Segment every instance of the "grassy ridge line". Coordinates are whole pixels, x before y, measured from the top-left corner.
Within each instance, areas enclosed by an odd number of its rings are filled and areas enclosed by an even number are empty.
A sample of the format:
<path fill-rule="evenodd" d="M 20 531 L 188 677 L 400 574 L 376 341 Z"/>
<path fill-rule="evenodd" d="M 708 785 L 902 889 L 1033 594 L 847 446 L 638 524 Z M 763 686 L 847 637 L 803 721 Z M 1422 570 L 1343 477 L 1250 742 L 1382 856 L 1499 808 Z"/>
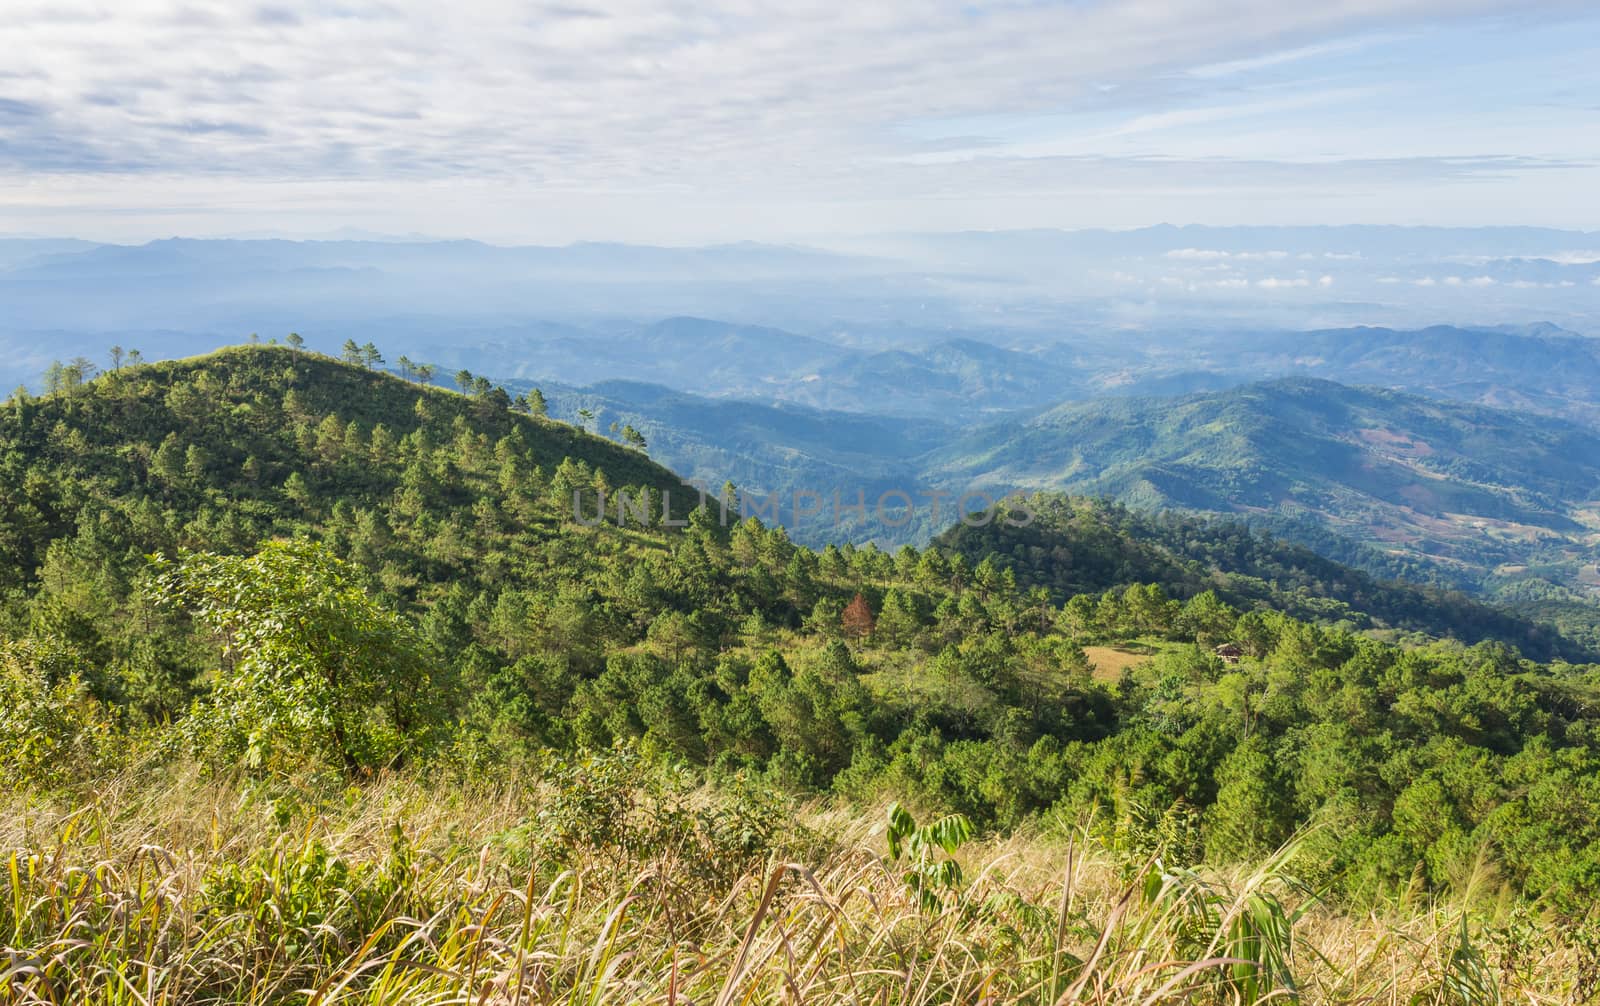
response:
<path fill-rule="evenodd" d="M 812 806 L 719 872 L 698 858 L 693 835 L 650 829 L 670 801 L 641 799 L 609 839 L 598 829 L 529 854 L 506 836 L 565 826 L 534 809 L 563 806 L 583 779 L 560 770 L 456 789 L 436 779 L 395 775 L 353 790 L 311 779 L 265 785 L 210 781 L 184 772 L 119 776 L 67 806 L 25 801 L 12 793 L 0 805 L 0 905 L 0 938 L 8 961 L 0 985 L 14 1003 L 131 1002 L 364 1003 L 843 1003 L 1262 1002 L 1297 994 L 1304 1003 L 1588 1001 L 1597 975 L 1593 926 L 1537 931 L 1529 918 L 1484 901 L 1472 878 L 1453 896 L 1433 901 L 1402 893 L 1387 908 L 1354 917 L 1315 904 L 1291 881 L 1294 847 L 1248 870 L 1202 873 L 1095 842 L 1073 827 L 969 845 L 957 853 L 969 880 L 934 906 L 921 903 L 883 854 L 882 828 L 840 806 Z M 684 794 L 703 821 L 732 814 L 726 793 Z"/>

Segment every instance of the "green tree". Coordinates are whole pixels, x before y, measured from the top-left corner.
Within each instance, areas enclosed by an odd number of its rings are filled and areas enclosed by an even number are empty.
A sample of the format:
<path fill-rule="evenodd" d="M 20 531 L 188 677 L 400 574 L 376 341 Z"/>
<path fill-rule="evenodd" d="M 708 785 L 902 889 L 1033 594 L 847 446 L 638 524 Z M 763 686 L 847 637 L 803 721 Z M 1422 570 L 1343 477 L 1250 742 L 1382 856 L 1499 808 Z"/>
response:
<path fill-rule="evenodd" d="M 215 688 L 184 723 L 184 732 L 197 754 L 263 771 L 302 763 L 309 757 L 353 772 L 389 765 L 428 742 L 442 704 L 421 639 L 405 619 L 375 602 L 357 583 L 352 569 L 321 545 L 301 540 L 271 543 L 249 557 L 183 552 L 176 561 L 157 556 L 151 586 L 156 603 L 181 605 L 223 640 L 223 659 Z"/>
<path fill-rule="evenodd" d="M 197 443 L 188 447 L 185 454 L 184 473 L 189 480 L 196 483 L 204 483 L 210 463 L 209 453 Z"/>
<path fill-rule="evenodd" d="M 1261 736 L 1250 736 L 1224 759 L 1217 773 L 1218 789 L 1215 802 L 1206 815 L 1207 830 L 1206 845 L 1208 858 L 1217 863 L 1244 862 L 1267 852 L 1287 837 L 1285 797 L 1280 789 L 1272 758 Z"/>
<path fill-rule="evenodd" d="M 152 458 L 151 471 L 161 481 L 170 485 L 176 484 L 183 477 L 186 458 L 186 452 L 180 445 L 176 433 L 169 433 L 162 441 Z"/>
<path fill-rule="evenodd" d="M 307 481 L 300 472 L 291 472 L 287 477 L 283 486 L 283 492 L 288 499 L 303 508 L 308 508 L 314 503 L 315 497 Z"/>
<path fill-rule="evenodd" d="M 290 332 L 286 338 L 286 344 L 292 349 L 298 351 L 303 349 L 305 343 L 303 338 L 297 332 Z"/>

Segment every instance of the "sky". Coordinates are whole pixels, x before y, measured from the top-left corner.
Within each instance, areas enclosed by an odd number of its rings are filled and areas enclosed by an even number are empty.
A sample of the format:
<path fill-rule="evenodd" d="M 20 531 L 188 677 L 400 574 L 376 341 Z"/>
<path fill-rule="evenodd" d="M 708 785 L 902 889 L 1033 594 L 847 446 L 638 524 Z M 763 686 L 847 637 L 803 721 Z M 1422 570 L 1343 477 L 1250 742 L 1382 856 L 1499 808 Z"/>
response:
<path fill-rule="evenodd" d="M 0 232 L 129 241 L 176 235 L 323 234 L 349 229 L 527 243 L 609 240 L 686 244 L 749 239 L 791 241 L 880 232 L 1037 227 L 1136 227 L 1155 223 L 1529 225 L 1600 229 L 1600 11 L 1592 2 L 1441 0 L 1100 0 L 980 3 L 729 0 L 531 3 L 514 0 L 345 0 L 305 3 L 0 0 Z"/>

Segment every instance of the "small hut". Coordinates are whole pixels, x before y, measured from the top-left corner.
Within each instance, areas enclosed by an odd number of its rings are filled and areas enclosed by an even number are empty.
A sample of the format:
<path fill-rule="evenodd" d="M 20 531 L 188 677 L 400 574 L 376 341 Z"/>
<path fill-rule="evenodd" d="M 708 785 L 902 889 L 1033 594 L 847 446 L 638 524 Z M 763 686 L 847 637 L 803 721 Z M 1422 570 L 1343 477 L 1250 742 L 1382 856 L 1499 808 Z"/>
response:
<path fill-rule="evenodd" d="M 1215 650 L 1216 655 L 1228 664 L 1237 664 L 1244 654 L 1243 649 L 1236 644 L 1229 642 L 1217 646 Z"/>

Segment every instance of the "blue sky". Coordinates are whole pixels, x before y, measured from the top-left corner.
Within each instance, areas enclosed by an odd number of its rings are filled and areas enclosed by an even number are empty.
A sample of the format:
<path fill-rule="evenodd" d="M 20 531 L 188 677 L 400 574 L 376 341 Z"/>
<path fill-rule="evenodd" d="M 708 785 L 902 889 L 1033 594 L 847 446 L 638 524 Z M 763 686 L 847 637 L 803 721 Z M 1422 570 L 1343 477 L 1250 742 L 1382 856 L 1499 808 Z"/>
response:
<path fill-rule="evenodd" d="M 1333 0 L 1312 5 L 1260 0 L 959 4 L 717 0 L 679 5 L 626 0 L 600 5 L 368 0 L 279 5 L 8 0 L 0 38 L 0 231 L 132 240 L 176 234 L 319 233 L 345 228 L 536 242 L 611 239 L 688 243 L 748 238 L 794 240 L 877 231 L 1207 223 L 1536 224 L 1594 229 L 1600 220 L 1600 15 L 1591 3 Z"/>

